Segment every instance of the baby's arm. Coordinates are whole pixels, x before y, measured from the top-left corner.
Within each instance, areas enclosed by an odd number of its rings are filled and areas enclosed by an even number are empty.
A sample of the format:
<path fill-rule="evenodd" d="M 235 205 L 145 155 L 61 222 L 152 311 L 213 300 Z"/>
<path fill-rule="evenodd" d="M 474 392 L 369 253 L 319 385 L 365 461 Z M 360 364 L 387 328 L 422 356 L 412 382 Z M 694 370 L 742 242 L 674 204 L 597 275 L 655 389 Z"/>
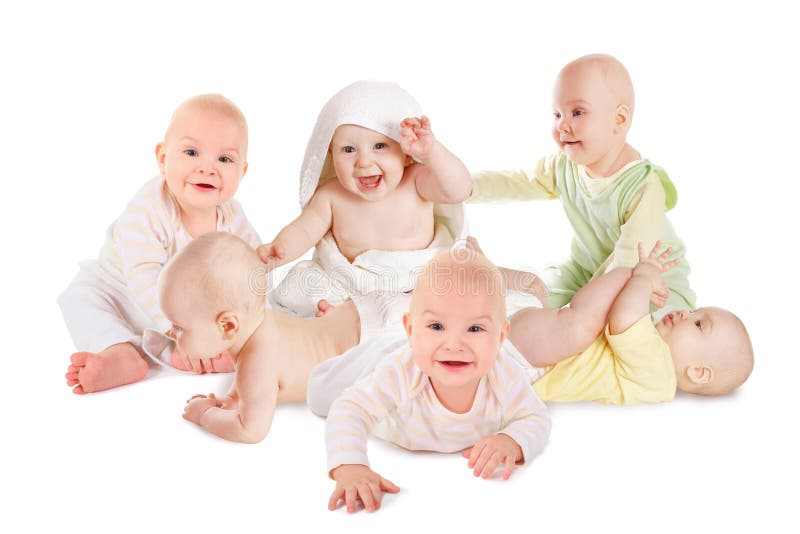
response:
<path fill-rule="evenodd" d="M 639 242 L 638 247 L 639 262 L 634 269 L 631 277 L 613 304 L 609 317 L 609 334 L 615 335 L 627 330 L 635 323 L 649 313 L 650 300 L 654 297 L 664 301 L 669 293 L 661 275 L 679 263 L 679 259 L 666 261 L 672 249 L 668 248 L 657 256 L 661 244 L 658 240 L 649 255 L 645 255 L 643 245 Z"/>
<path fill-rule="evenodd" d="M 414 165 L 409 169 L 414 179 L 417 191 L 421 198 L 432 202 L 449 204 L 460 203 L 469 197 L 472 185 L 470 175 L 463 162 L 443 146 L 433 135 L 428 117 L 423 116 L 419 118 L 407 118 L 401 122 L 401 149 L 422 165 Z"/>
<path fill-rule="evenodd" d="M 551 427 L 551 422 L 544 404 L 534 393 L 520 367 L 513 376 L 505 377 L 504 386 L 509 389 L 504 392 L 503 409 L 507 414 L 504 418 L 504 425 L 500 432 L 480 439 L 474 446 L 462 452 L 462 456 L 469 459 L 468 466 L 476 477 L 489 478 L 498 466 L 504 465 L 502 479 L 508 479 L 516 465 L 529 461 L 543 449 L 548 439 Z"/>
<path fill-rule="evenodd" d="M 297 259 L 320 241 L 332 226 L 332 209 L 329 196 L 325 191 L 317 191 L 313 196 L 309 204 L 302 212 L 300 216 L 280 231 L 273 241 L 258 248 L 259 256 L 270 268 L 274 268 Z"/>
<path fill-rule="evenodd" d="M 239 355 L 239 363 L 234 384 L 228 396 L 218 400 L 212 395 L 190 399 L 184 411 L 184 418 L 196 423 L 212 433 L 226 440 L 243 443 L 256 443 L 264 439 L 269 431 L 277 403 L 278 387 L 278 376 L 276 370 L 268 365 L 266 353 L 255 348 L 246 346 Z"/>
<path fill-rule="evenodd" d="M 118 240 L 115 250 L 119 258 L 126 284 L 138 305 L 153 323 L 154 327 L 161 332 L 166 332 L 171 325 L 162 312 L 158 302 L 157 283 L 159 274 L 169 259 L 166 246 L 172 239 L 171 231 L 166 221 L 167 217 L 153 199 L 136 197 L 127 207 L 116 224 L 115 231 Z"/>
<path fill-rule="evenodd" d="M 583 286 L 575 295 L 569 305 L 562 308 L 524 308 L 510 318 L 511 325 L 509 340 L 532 365 L 538 367 L 551 365 L 585 350 L 601 333 L 607 322 L 609 312 L 616 298 L 631 276 L 631 269 L 620 268 L 598 277 Z"/>
<path fill-rule="evenodd" d="M 328 455 L 328 466 L 330 477 L 336 481 L 336 487 L 329 500 L 328 506 L 330 510 L 336 509 L 340 500 L 344 500 L 348 513 L 356 512 L 356 500 L 360 498 L 367 512 L 380 508 L 381 490 L 396 494 L 399 488 L 370 469 L 366 450 L 369 429 L 396 407 L 400 399 L 401 387 L 397 380 L 403 371 L 393 360 L 378 366 L 375 371 L 344 392 L 331 406 L 326 423 L 325 436 Z"/>
<path fill-rule="evenodd" d="M 472 177 L 472 185 L 473 189 L 469 201 L 477 203 L 486 202 L 521 201 L 539 199 L 557 199 L 555 180 L 556 162 L 558 155 L 548 157 L 542 158 L 532 172 L 518 171 L 482 171 L 475 173 Z"/>
<path fill-rule="evenodd" d="M 642 243 L 645 249 L 649 249 L 661 235 L 664 226 L 665 210 L 665 192 L 659 180 L 655 178 L 646 183 L 641 189 L 638 198 L 633 199 L 625 216 L 625 221 L 620 229 L 620 236 L 615 244 L 614 250 L 607 260 L 599 268 L 600 272 L 608 272 L 617 267 L 633 267 L 639 262 L 638 244 Z"/>

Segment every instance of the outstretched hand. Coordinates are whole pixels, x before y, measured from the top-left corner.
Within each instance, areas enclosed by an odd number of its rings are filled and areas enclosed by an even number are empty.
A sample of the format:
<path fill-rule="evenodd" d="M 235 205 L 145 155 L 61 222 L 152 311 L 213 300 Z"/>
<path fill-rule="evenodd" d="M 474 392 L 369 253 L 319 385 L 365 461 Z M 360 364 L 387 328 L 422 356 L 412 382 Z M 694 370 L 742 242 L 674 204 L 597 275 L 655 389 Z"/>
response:
<path fill-rule="evenodd" d="M 404 119 L 401 123 L 401 138 L 400 143 L 402 151 L 424 164 L 433 150 L 436 142 L 428 117 L 423 115 L 421 118 L 412 117 Z"/>
<path fill-rule="evenodd" d="M 633 276 L 643 276 L 647 278 L 651 281 L 653 288 L 650 298 L 651 303 L 660 308 L 664 306 L 669 296 L 670 291 L 663 279 L 662 275 L 680 263 L 679 258 L 669 261 L 669 256 L 672 251 L 671 247 L 669 247 L 659 254 L 659 250 L 661 247 L 661 241 L 657 241 L 651 251 L 647 255 L 644 251 L 643 244 L 639 241 L 638 246 L 639 263 L 634 267 Z"/>
<path fill-rule="evenodd" d="M 270 270 L 274 268 L 277 261 L 285 257 L 285 251 L 283 247 L 274 243 L 268 243 L 260 246 L 256 249 L 261 261 L 267 265 L 267 269 Z"/>
<path fill-rule="evenodd" d="M 400 489 L 396 485 L 380 476 L 365 465 L 355 464 L 345 464 L 336 468 L 330 473 L 336 482 L 336 488 L 330 497 L 328 506 L 329 510 L 334 510 L 340 506 L 340 501 L 344 501 L 348 513 L 356 512 L 356 503 L 360 500 L 367 512 L 372 512 L 378 509 L 381 503 L 382 492 L 397 493 Z"/>

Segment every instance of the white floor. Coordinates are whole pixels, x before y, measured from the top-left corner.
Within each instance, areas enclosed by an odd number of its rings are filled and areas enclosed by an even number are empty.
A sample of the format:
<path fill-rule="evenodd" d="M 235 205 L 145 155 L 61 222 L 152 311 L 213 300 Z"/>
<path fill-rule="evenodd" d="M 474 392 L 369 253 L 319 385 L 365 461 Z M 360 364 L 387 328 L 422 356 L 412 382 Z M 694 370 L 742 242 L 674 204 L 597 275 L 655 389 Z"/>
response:
<path fill-rule="evenodd" d="M 339 2 L 254 9 L 244 4 L 140 3 L 127 9 L 80 2 L 12 8 L 0 36 L 4 77 L 1 101 L 5 231 L 2 278 L 6 389 L 0 528 L 4 532 L 267 532 L 312 529 L 335 532 L 425 532 L 434 531 L 648 532 L 797 531 L 797 380 L 800 373 L 796 344 L 798 192 L 796 59 L 790 52 L 800 48 L 791 17 L 764 1 L 751 9 L 672 3 L 657 15 L 634 3 L 572 3 L 542 9 L 501 1 L 484 4 Z M 182 404 L 194 392 L 224 391 L 230 376 L 154 376 L 134 386 L 88 396 L 72 395 L 62 379 L 72 346 L 54 299 L 74 274 L 77 261 L 96 255 L 105 230 L 140 184 L 156 172 L 152 153 L 172 109 L 182 98 L 201 92 L 222 92 L 241 105 L 250 122 L 250 169 L 237 194 L 264 240 L 296 215 L 297 173 L 319 107 L 339 88 L 359 78 L 395 79 L 419 97 L 438 137 L 472 169 L 525 167 L 555 149 L 549 137 L 549 91 L 560 64 L 593 50 L 614 53 L 630 67 L 639 99 L 630 142 L 671 174 L 681 199 L 669 217 L 686 243 L 700 304 L 730 307 L 748 324 L 757 355 L 753 377 L 735 395 L 714 399 L 680 396 L 670 404 L 622 408 L 590 404 L 552 405 L 553 435 L 543 455 L 505 481 L 474 479 L 459 455 L 412 454 L 377 442 L 369 445 L 373 468 L 403 488 L 375 515 L 326 511 L 332 483 L 326 479 L 322 422 L 300 404 L 280 407 L 269 438 L 254 447 L 224 442 L 181 420 Z M 472 230 L 496 264 L 537 269 L 566 255 L 570 234 L 558 202 L 468 207 Z"/>

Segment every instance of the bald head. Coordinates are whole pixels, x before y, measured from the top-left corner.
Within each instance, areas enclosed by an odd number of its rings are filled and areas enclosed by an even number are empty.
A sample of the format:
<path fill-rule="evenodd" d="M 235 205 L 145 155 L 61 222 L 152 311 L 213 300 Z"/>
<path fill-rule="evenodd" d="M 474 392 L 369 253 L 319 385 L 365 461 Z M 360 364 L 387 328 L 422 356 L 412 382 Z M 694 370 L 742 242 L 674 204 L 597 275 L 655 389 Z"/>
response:
<path fill-rule="evenodd" d="M 235 123 L 242 133 L 244 141 L 244 152 L 246 157 L 248 136 L 248 128 L 246 120 L 240 109 L 230 100 L 220 94 L 204 94 L 194 96 L 181 103 L 174 112 L 165 133 L 165 141 L 171 140 L 176 130 L 176 125 L 195 115 L 202 114 L 225 118 Z"/>
<path fill-rule="evenodd" d="M 742 385 L 750 375 L 754 366 L 754 356 L 752 344 L 748 333 L 742 321 L 734 314 L 725 310 L 720 311 L 728 316 L 725 322 L 718 321 L 719 328 L 724 328 L 724 334 L 719 336 L 721 341 L 718 350 L 708 356 L 713 367 L 713 378 L 709 383 L 701 385 L 694 393 L 705 395 L 720 395 L 729 393 Z"/>
<path fill-rule="evenodd" d="M 159 277 L 159 299 L 178 298 L 194 302 L 199 306 L 210 306 L 215 313 L 223 310 L 242 312 L 250 312 L 263 309 L 265 305 L 266 269 L 254 249 L 240 238 L 225 232 L 213 232 L 202 235 L 193 240 L 169 262 Z"/>
<path fill-rule="evenodd" d="M 622 63 L 612 56 L 604 54 L 590 54 L 575 59 L 562 68 L 558 77 L 559 81 L 566 77 L 585 76 L 595 77 L 604 84 L 616 101 L 616 105 L 626 105 L 632 114 L 634 107 L 634 94 L 633 85 L 629 73 Z"/>
<path fill-rule="evenodd" d="M 416 288 L 411 297 L 410 312 L 414 313 L 423 301 L 432 296 L 457 300 L 461 297 L 471 297 L 488 296 L 491 303 L 491 312 L 505 320 L 505 286 L 500 270 L 482 254 L 470 248 L 454 248 L 439 254 L 424 266 L 417 280 Z"/>

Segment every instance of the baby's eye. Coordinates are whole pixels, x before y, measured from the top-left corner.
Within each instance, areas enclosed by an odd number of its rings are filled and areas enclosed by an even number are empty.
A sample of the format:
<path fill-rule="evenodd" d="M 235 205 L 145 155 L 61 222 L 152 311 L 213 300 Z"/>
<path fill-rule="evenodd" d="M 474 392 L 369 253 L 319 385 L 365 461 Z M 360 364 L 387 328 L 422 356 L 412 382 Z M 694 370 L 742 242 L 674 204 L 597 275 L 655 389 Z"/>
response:
<path fill-rule="evenodd" d="M 473 333 L 480 332 L 484 331 L 485 330 L 481 327 L 477 325 L 473 325 L 468 328 L 468 331 Z"/>
<path fill-rule="evenodd" d="M 444 326 L 440 323 L 436 322 L 437 323 L 432 323 L 428 325 L 428 329 L 429 328 L 435 331 L 440 331 L 444 330 Z"/>
<path fill-rule="evenodd" d="M 701 320 L 696 320 L 694 324 L 698 329 L 702 330 Z"/>
<path fill-rule="evenodd" d="M 351 146 L 345 146 L 340 150 L 345 153 L 350 153 L 355 152 L 355 148 Z"/>
<path fill-rule="evenodd" d="M 561 116 L 562 115 L 558 112 L 553 112 L 553 115 L 555 119 L 559 119 Z"/>
<path fill-rule="evenodd" d="M 586 113 L 582 110 L 574 110 L 573 112 L 573 116 L 575 117 L 580 116 L 585 114 Z"/>
<path fill-rule="evenodd" d="M 387 145 L 387 144 L 383 142 L 378 142 L 380 143 L 376 143 L 374 146 L 375 149 L 382 149 L 386 147 Z"/>
<path fill-rule="evenodd" d="M 187 155 L 191 157 L 196 157 L 198 156 L 198 152 L 194 149 L 187 149 L 183 152 Z"/>
<path fill-rule="evenodd" d="M 217 159 L 221 162 L 224 163 L 232 163 L 233 161 L 233 159 L 228 156 L 221 156 Z"/>

